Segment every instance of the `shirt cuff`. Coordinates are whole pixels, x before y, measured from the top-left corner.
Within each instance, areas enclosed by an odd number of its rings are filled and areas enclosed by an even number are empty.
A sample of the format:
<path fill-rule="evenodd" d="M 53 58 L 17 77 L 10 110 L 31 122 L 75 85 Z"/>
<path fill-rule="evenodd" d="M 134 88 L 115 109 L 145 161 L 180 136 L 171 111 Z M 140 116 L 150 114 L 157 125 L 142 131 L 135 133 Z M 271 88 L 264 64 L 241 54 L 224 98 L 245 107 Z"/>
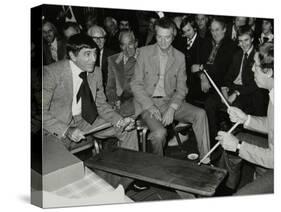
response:
<path fill-rule="evenodd" d="M 247 119 L 244 124 L 244 127 L 247 127 L 249 125 L 251 117 L 250 115 L 247 115 Z"/>
<path fill-rule="evenodd" d="M 177 110 L 179 106 L 177 105 L 179 104 L 173 103 L 169 106 L 175 110 Z"/>

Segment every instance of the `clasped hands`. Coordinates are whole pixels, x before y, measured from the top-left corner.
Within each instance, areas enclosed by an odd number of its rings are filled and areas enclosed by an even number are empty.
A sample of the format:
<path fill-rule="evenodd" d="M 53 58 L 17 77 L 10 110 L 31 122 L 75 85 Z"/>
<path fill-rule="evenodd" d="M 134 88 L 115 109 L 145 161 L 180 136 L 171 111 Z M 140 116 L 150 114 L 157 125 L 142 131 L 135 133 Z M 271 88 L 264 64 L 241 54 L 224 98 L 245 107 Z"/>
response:
<path fill-rule="evenodd" d="M 147 110 L 150 112 L 150 116 L 153 117 L 161 122 L 164 126 L 168 126 L 169 125 L 173 122 L 174 118 L 175 109 L 171 107 L 168 108 L 163 115 L 163 118 L 159 109 L 153 105 L 154 106 L 152 106 Z"/>
<path fill-rule="evenodd" d="M 221 131 L 219 131 L 215 139 L 219 141 L 221 145 L 225 150 L 235 152 L 239 141 L 240 140 L 233 135 L 227 132 Z M 244 124 L 246 121 L 248 117 L 247 116 L 243 111 L 236 107 L 230 107 L 227 111 L 229 115 L 231 121 L 235 123 L 240 122 L 238 123 Z"/>

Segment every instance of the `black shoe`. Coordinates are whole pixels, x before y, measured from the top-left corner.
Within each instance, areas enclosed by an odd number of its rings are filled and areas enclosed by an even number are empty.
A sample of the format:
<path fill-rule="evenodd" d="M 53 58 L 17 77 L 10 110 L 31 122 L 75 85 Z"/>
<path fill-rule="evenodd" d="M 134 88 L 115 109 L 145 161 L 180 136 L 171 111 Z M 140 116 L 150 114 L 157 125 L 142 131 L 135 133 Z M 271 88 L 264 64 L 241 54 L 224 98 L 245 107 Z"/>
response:
<path fill-rule="evenodd" d="M 136 192 L 144 191 L 150 188 L 149 184 L 143 181 L 136 180 L 130 184 L 126 190 L 128 190 L 126 191 L 132 190 Z"/>

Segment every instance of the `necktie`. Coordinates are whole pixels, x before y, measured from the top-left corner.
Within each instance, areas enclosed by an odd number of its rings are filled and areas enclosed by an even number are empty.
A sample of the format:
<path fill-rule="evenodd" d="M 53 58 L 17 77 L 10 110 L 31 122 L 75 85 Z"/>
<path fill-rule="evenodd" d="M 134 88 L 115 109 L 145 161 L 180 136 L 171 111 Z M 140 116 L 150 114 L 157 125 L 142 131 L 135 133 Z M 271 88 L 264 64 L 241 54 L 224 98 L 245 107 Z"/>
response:
<path fill-rule="evenodd" d="M 82 118 L 88 122 L 90 124 L 92 124 L 94 122 L 98 115 L 97 108 L 93 98 L 92 93 L 89 86 L 87 79 L 87 72 L 84 71 L 79 74 L 79 76 L 83 81 L 80 87 L 76 97 L 78 102 L 81 97 L 82 113 Z"/>
<path fill-rule="evenodd" d="M 244 55 L 242 63 L 243 63 L 242 66 L 242 72 L 246 71 L 247 64 L 248 54 L 246 53 L 244 53 Z"/>

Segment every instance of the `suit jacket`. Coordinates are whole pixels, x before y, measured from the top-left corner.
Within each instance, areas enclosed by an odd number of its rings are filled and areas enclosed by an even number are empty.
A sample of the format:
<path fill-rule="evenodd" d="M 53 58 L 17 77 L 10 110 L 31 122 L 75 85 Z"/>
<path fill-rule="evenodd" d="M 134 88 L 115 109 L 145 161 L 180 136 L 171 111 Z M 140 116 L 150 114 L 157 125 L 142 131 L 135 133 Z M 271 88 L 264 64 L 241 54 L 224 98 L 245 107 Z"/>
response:
<path fill-rule="evenodd" d="M 62 138 L 64 133 L 68 127 L 71 121 L 72 117 L 73 85 L 72 71 L 70 67 L 69 60 L 63 60 L 44 67 L 43 74 L 43 128 L 59 138 Z M 109 122 L 115 125 L 119 119 L 123 118 L 114 111 L 110 105 L 106 102 L 106 98 L 104 94 L 102 83 L 102 78 L 100 69 L 96 68 L 93 72 L 88 74 L 88 80 L 92 94 L 96 104 L 99 116 Z"/>
<path fill-rule="evenodd" d="M 113 50 L 106 48 L 104 48 L 102 58 L 102 74 L 103 82 L 104 90 L 105 90 L 107 82 L 108 74 L 108 57 L 114 54 L 115 52 Z"/>
<path fill-rule="evenodd" d="M 43 65 L 48 65 L 52 63 L 56 62 L 52 57 L 51 51 L 49 45 L 45 42 L 43 42 Z M 65 59 L 66 55 L 66 44 L 64 40 L 57 39 L 57 51 L 58 61 L 64 59 Z"/>
<path fill-rule="evenodd" d="M 123 63 L 123 56 L 122 52 L 117 54 L 113 55 L 108 58 L 108 80 L 106 90 L 108 101 L 111 105 L 114 105 L 116 101 L 121 100 L 120 110 L 120 114 L 128 116 L 134 114 L 133 93 L 132 94 L 130 83 L 132 79 L 134 72 L 136 62 L 136 58 L 130 58 L 126 64 Z"/>
<path fill-rule="evenodd" d="M 243 52 L 244 51 L 240 50 L 234 55 L 231 66 L 230 67 L 228 72 L 225 77 L 224 81 L 222 85 L 223 86 L 229 87 L 230 89 L 237 90 L 239 91 L 241 95 L 249 95 L 258 89 L 258 88 L 254 80 L 254 74 L 252 70 L 252 65 L 254 61 L 253 57 L 254 59 L 255 50 L 253 49 L 248 57 L 246 65 L 246 69 L 242 72 L 241 76 L 242 80 L 242 85 L 236 85 L 233 83 L 239 74 L 243 56 Z"/>
<path fill-rule="evenodd" d="M 138 56 L 134 74 L 133 78 L 131 82 L 131 88 L 133 92 L 135 99 L 135 105 L 136 115 L 149 108 L 154 104 L 152 97 L 156 87 L 159 80 L 160 72 L 160 66 L 158 48 L 159 48 L 157 44 L 147 46 L 140 48 L 139 56 Z M 172 47 L 168 59 L 165 72 L 164 84 L 165 86 L 165 92 L 169 100 L 169 104 L 174 104 L 178 109 L 183 101 L 187 93 L 186 80 L 185 59 L 183 54 L 179 51 Z"/>
<path fill-rule="evenodd" d="M 245 142 L 242 143 L 240 150 L 239 156 L 244 159 L 250 162 L 264 167 L 273 169 L 274 167 L 274 108 L 273 99 L 271 99 L 268 106 L 267 117 L 262 117 L 252 116 L 251 115 L 249 124 L 243 126 L 247 128 L 247 129 L 257 131 L 263 133 L 267 133 L 268 135 L 268 148 L 264 148 Z"/>
<path fill-rule="evenodd" d="M 202 46 L 200 64 L 205 64 L 204 66 L 210 76 L 216 84 L 219 88 L 220 87 L 226 74 L 229 69 L 234 54 L 236 49 L 235 43 L 230 39 L 229 38 L 225 38 L 220 42 L 222 42 L 220 47 L 219 48 L 213 64 L 211 65 L 206 64 L 213 47 L 212 44 L 212 40 L 207 38 Z"/>

